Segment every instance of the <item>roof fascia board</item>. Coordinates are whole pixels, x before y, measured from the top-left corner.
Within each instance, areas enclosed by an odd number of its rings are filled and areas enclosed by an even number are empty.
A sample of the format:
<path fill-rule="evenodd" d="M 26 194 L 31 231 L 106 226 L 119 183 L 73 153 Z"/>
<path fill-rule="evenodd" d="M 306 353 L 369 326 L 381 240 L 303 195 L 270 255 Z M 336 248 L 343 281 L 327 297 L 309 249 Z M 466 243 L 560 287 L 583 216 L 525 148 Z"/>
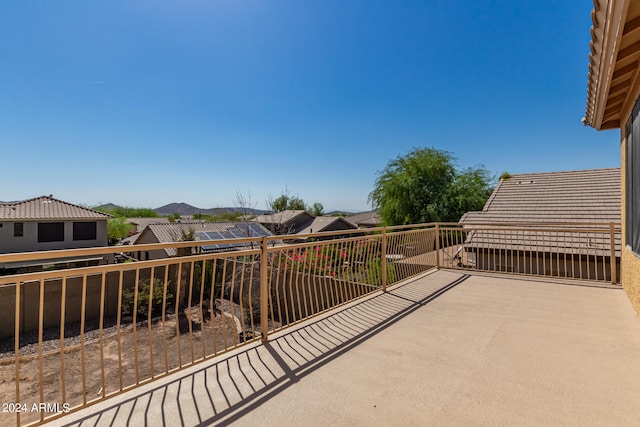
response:
<path fill-rule="evenodd" d="M 603 123 L 604 114 L 608 96 L 609 89 L 611 84 L 623 31 L 630 0 L 611 0 L 607 2 L 607 8 L 603 38 L 603 42 L 601 58 L 599 66 L 597 88 L 596 111 L 594 127 L 600 130 Z"/>

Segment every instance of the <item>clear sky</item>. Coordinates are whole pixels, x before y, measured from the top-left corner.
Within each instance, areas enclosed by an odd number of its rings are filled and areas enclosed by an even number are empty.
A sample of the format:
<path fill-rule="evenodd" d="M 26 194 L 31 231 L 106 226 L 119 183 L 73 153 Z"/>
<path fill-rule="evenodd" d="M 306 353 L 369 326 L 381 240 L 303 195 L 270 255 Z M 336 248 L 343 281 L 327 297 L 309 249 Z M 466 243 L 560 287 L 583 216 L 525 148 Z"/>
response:
<path fill-rule="evenodd" d="M 620 166 L 619 131 L 597 132 L 579 122 L 585 111 L 591 1 L 475 0 L 392 1 L 372 0 L 43 1 L 7 0 L 0 2 L 0 142 L 2 161 L 0 200 L 18 200 L 49 194 L 70 202 L 92 205 L 110 202 L 125 206 L 154 208 L 172 202 L 184 202 L 203 208 L 233 206 L 236 192 L 249 193 L 257 208 L 264 208 L 269 195 L 276 197 L 286 188 L 309 203 L 320 201 L 326 209 L 365 210 L 377 174 L 391 159 L 416 147 L 433 147 L 453 152 L 460 168 L 481 164 L 494 174 L 540 172 Z"/>

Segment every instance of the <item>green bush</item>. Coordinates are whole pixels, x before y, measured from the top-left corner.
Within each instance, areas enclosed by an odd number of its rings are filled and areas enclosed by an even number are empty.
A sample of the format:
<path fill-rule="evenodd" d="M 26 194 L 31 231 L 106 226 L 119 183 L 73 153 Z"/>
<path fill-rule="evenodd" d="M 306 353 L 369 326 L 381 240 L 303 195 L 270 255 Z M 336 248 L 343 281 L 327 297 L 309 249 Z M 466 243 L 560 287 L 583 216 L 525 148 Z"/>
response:
<path fill-rule="evenodd" d="M 367 270 L 367 282 L 372 285 L 381 286 L 382 282 L 382 258 L 376 258 L 368 261 Z M 387 284 L 392 284 L 395 280 L 395 270 L 393 265 L 391 262 L 387 262 L 386 266 L 387 274 Z"/>
<path fill-rule="evenodd" d="M 138 285 L 137 316 L 138 319 L 144 319 L 148 317 L 149 311 L 150 280 L 141 280 Z M 152 302 L 152 316 L 158 316 L 162 314 L 162 309 L 164 294 L 164 282 L 158 278 L 153 279 Z M 123 290 L 122 305 L 122 314 L 125 316 L 133 316 L 135 297 L 135 287 Z M 173 294 L 167 290 L 166 294 L 167 306 L 169 305 L 169 301 L 173 298 Z M 165 285 L 170 288 L 170 281 Z"/>

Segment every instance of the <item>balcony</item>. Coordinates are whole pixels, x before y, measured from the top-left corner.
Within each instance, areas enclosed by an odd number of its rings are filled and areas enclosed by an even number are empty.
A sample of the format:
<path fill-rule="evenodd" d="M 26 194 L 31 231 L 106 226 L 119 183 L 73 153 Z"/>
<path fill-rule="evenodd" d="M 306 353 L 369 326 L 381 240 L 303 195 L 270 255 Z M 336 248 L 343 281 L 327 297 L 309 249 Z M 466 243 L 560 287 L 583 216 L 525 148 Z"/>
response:
<path fill-rule="evenodd" d="M 241 424 L 318 424 L 431 425 L 454 424 L 633 425 L 640 414 L 637 403 L 640 396 L 640 323 L 617 282 L 616 254 L 619 231 L 614 226 L 573 229 L 532 226 L 462 229 L 454 225 L 431 224 L 364 231 L 348 238 L 308 241 L 290 245 L 243 239 L 235 252 L 200 253 L 203 242 L 172 243 L 184 257 L 1 277 L 0 282 L 19 308 L 11 313 L 13 350 L 3 354 L 0 385 L 5 400 L 27 405 L 22 413 L 10 406 L 2 415 L 2 425 L 50 422 L 55 425 Z M 526 248 L 505 244 L 526 231 Z M 125 310 L 126 295 L 133 295 L 133 309 Z M 31 259 L 59 254 L 20 254 Z M 160 299 L 147 298 L 156 286 Z"/>

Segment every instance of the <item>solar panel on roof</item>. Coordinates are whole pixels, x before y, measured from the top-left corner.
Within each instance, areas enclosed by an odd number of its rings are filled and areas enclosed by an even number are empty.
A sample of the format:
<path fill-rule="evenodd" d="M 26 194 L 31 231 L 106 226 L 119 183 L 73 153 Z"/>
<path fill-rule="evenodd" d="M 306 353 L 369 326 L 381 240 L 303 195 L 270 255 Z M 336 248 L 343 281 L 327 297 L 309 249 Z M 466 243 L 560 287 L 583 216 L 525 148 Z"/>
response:
<path fill-rule="evenodd" d="M 197 240 L 212 240 L 216 241 L 252 237 L 263 237 L 272 235 L 257 223 L 240 223 L 221 231 L 200 231 L 196 232 Z M 249 242 L 241 242 L 227 243 L 217 242 L 212 244 L 203 245 L 202 248 L 204 251 L 225 250 L 234 248 L 247 247 L 253 245 Z"/>
<path fill-rule="evenodd" d="M 209 231 L 205 233 L 207 235 L 209 240 L 224 240 L 225 238 L 219 232 L 215 231 Z"/>
<path fill-rule="evenodd" d="M 245 233 L 245 236 L 254 237 L 265 237 L 271 235 L 257 223 L 243 223 L 236 226 Z"/>
<path fill-rule="evenodd" d="M 235 237 L 232 233 L 227 230 L 228 231 L 223 231 L 220 233 L 223 239 L 234 239 Z"/>

